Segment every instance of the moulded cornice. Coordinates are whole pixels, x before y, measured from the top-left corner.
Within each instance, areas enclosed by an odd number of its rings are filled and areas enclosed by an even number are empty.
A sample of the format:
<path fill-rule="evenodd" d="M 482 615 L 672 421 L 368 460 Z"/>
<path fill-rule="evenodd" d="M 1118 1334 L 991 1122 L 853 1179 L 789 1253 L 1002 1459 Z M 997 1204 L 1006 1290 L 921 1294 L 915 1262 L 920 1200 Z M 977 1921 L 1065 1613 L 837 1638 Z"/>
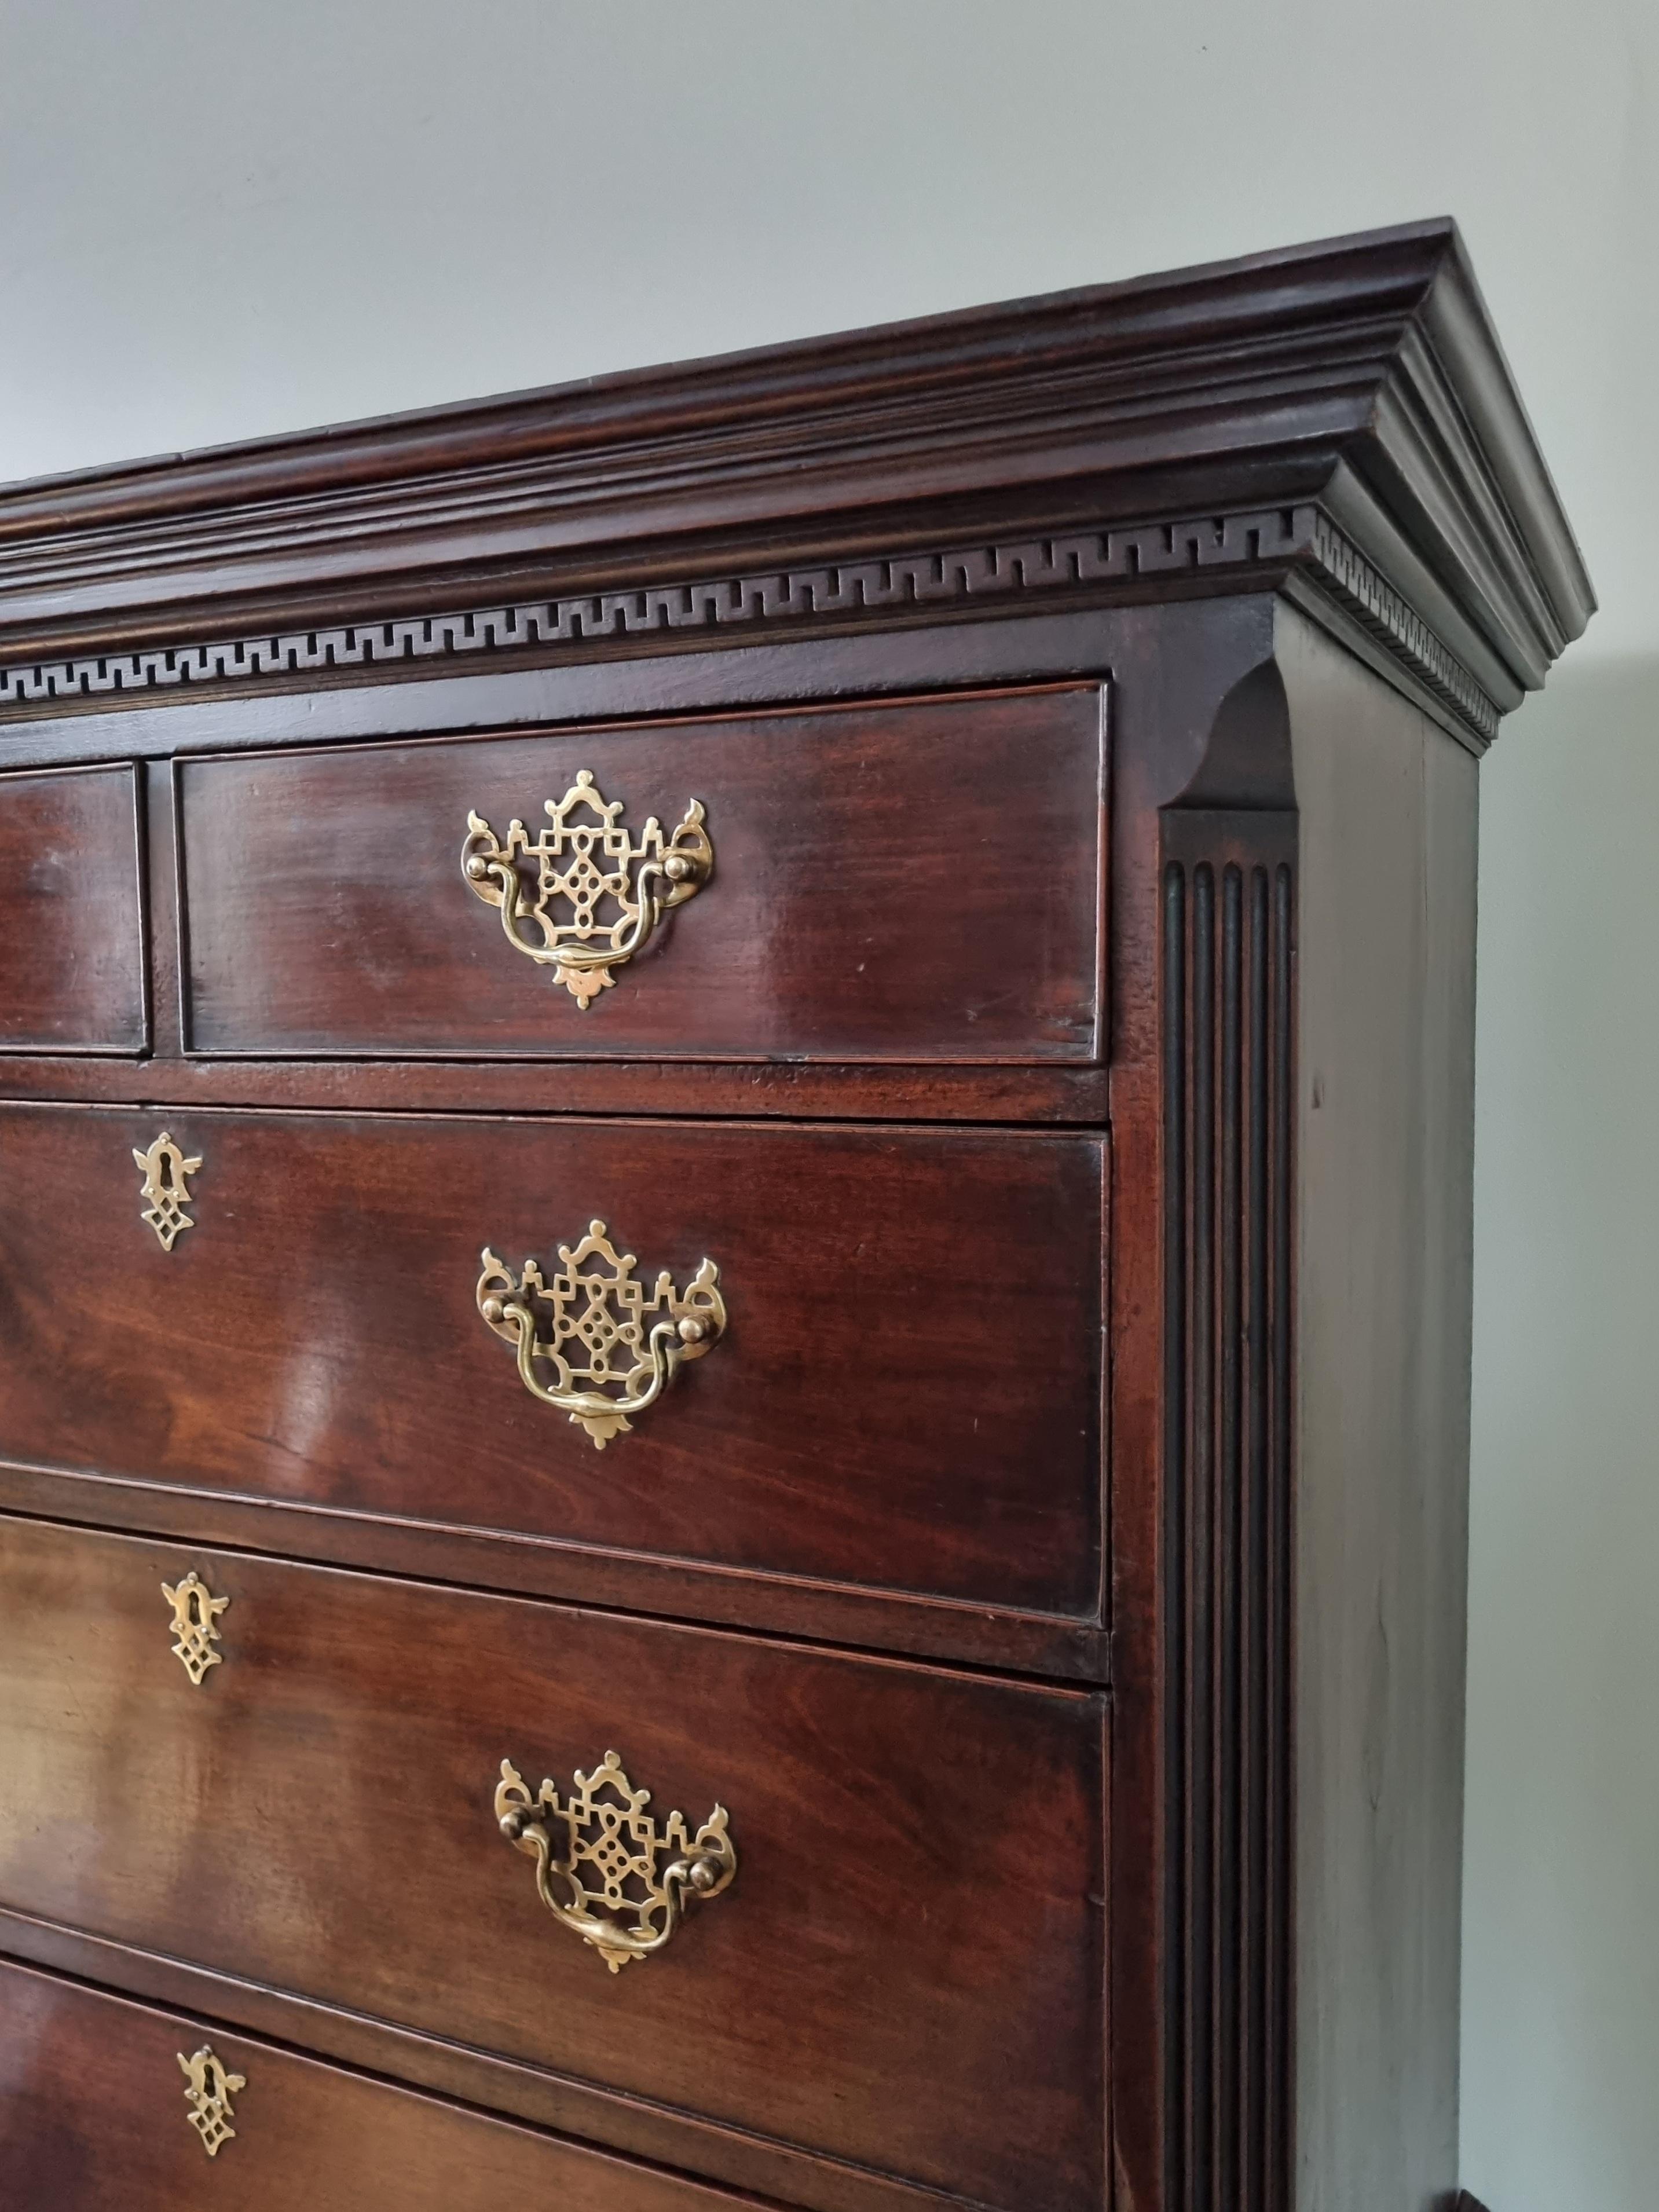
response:
<path fill-rule="evenodd" d="M 380 620 L 453 622 L 468 611 L 726 580 L 1133 524 L 1316 508 L 1367 572 L 1500 711 L 1534 684 L 1593 609 L 1589 584 L 1450 224 L 1437 222 L 1201 269 L 366 423 L 20 485 L 0 493 L 0 662 L 13 712 L 35 696 L 94 698 L 109 685 L 71 675 L 158 653 L 220 654 L 190 680 L 233 680 L 242 649 Z M 58 669 L 45 693 L 24 675 Z"/>

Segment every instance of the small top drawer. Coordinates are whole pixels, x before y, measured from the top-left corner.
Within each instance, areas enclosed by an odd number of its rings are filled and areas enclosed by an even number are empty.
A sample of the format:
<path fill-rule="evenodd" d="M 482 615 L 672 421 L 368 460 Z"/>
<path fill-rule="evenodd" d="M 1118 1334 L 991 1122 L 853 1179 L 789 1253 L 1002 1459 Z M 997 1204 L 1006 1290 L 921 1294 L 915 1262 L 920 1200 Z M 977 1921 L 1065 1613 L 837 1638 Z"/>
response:
<path fill-rule="evenodd" d="M 139 871 L 138 805 L 135 772 L 125 766 L 0 775 L 0 1050 L 140 1055 L 147 1048 L 146 969 Z"/>
<path fill-rule="evenodd" d="M 841 1061 L 1087 1062 L 1097 1057 L 1102 854 L 1102 694 L 1095 685 L 454 741 L 423 741 L 190 761 L 180 767 L 191 1048 L 209 1054 L 824 1059 Z"/>

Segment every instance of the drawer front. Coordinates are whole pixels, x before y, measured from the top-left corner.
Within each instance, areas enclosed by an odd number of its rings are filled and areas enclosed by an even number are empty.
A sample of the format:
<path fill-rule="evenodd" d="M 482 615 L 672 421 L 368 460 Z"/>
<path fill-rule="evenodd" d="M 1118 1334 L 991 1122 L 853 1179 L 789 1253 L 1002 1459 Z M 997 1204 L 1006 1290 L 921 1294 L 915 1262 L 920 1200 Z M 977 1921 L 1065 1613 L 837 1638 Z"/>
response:
<path fill-rule="evenodd" d="M 1100 1604 L 1102 1139 L 1086 1135 L 375 1116 L 0 1108 L 0 1457 L 374 1516 L 1091 1618 Z M 716 1269 L 726 1328 L 617 1432 L 531 1395 L 512 1344 L 479 1316 L 480 1254 L 488 1247 L 517 1278 L 532 1255 L 550 1279 L 599 1219 L 652 1298 L 661 1271 L 685 1294 L 706 1257 Z M 190 1222 L 164 1251 L 143 1168 L 165 1133 Z M 622 1294 L 600 1286 L 600 1328 L 625 1317 Z M 598 1251 L 575 1268 L 589 1284 L 611 1269 Z M 536 1300 L 538 1342 L 555 1328 L 556 1309 Z M 573 1291 L 566 1318 L 586 1324 L 585 1291 Z"/>
<path fill-rule="evenodd" d="M 0 1901 L 18 1910 L 365 2014 L 1012 2212 L 1098 2203 L 1103 2120 L 1104 1706 L 1103 1698 L 702 1630 L 15 1521 L 1 1522 Z M 687 1816 L 678 1851 L 711 1848 L 711 1824 L 736 1866 L 728 1885 L 690 1900 L 665 1943 L 616 1970 L 538 1898 L 537 1865 L 500 1832 L 501 1761 L 574 1800 L 613 1751 L 666 1853 L 673 1814 Z M 209 1664 L 198 1684 L 173 1649 L 176 1597 L 193 1571 L 201 1589 L 185 1601 Z M 629 1826 L 625 1838 L 660 1880 L 664 1863 Z"/>
<path fill-rule="evenodd" d="M 0 776 L 0 1050 L 139 1055 L 147 1046 L 146 957 L 141 895 L 138 800 L 135 774 L 129 766 Z"/>
<path fill-rule="evenodd" d="M 180 765 L 191 1040 L 196 1051 L 220 1054 L 829 1059 L 832 1060 L 1087 1061 L 1097 1056 L 1103 700 L 1091 687 L 458 742 L 426 742 L 193 761 Z M 706 835 L 714 863 L 708 879 L 652 923 L 663 876 L 641 883 L 650 817 L 671 842 L 694 798 L 707 815 L 679 857 Z M 507 849 L 515 818 L 544 858 L 512 858 L 519 890 L 508 904 L 483 856 Z M 603 843 L 579 850 L 599 811 L 583 800 L 552 817 L 585 772 L 606 809 L 621 805 Z M 627 946 L 643 931 L 638 951 L 602 971 L 557 964 Z M 493 832 L 468 847 L 483 877 L 470 885 L 461 863 L 473 816 Z"/>
<path fill-rule="evenodd" d="M 524 2203 L 556 2204 L 564 2212 L 732 2212 L 750 2202 L 292 2054 L 264 2042 L 0 1961 L 0 2200 L 15 2212 L 172 2212 L 222 2202 L 242 2212 L 360 2212 L 371 2204 L 405 2212 L 497 2212 L 522 2191 Z M 204 2052 L 224 2070 L 187 2070 Z"/>

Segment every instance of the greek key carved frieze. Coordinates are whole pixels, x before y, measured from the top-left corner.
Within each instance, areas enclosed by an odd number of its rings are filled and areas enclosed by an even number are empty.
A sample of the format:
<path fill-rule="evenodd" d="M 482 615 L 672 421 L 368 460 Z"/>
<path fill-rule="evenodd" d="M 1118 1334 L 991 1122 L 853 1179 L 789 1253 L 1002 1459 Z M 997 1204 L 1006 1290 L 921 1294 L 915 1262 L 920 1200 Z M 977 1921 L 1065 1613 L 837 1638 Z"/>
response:
<path fill-rule="evenodd" d="M 1134 522 L 1073 533 L 659 585 L 310 629 L 0 667 L 0 708 L 289 677 L 575 647 L 599 641 L 887 614 L 895 617 L 965 604 L 1035 598 L 1132 585 L 1143 578 L 1296 563 L 1320 582 L 1483 737 L 1495 734 L 1498 712 L 1477 681 L 1317 507 L 1304 505 L 1177 520 Z"/>

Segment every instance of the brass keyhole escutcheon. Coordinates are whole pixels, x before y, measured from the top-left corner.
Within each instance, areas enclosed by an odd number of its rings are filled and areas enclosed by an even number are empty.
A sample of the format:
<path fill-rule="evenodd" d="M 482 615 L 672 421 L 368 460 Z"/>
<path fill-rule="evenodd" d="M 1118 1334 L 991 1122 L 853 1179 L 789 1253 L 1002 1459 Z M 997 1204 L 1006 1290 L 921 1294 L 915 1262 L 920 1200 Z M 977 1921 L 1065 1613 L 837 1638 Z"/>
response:
<path fill-rule="evenodd" d="M 191 2057 L 177 2053 L 179 2064 L 187 2078 L 186 2101 L 191 2106 L 190 2124 L 196 2130 L 210 2158 L 215 2158 L 224 2143 L 234 2138 L 237 2131 L 229 2123 L 233 2116 L 232 2096 L 246 2087 L 246 2077 L 228 2071 L 210 2046 L 204 2045 Z"/>
<path fill-rule="evenodd" d="M 217 1620 L 232 1601 L 228 1597 L 215 1597 L 193 1570 L 176 1585 L 161 1584 L 162 1590 L 173 1609 L 173 1653 L 180 1661 L 193 1684 L 199 1687 L 210 1668 L 222 1663 L 222 1654 L 214 1648 L 221 1640 Z"/>
<path fill-rule="evenodd" d="M 164 1130 L 146 1150 L 132 1149 L 132 1158 L 143 1174 L 142 1195 L 145 1202 L 139 1217 L 153 1229 L 164 1251 L 170 1253 L 179 1235 L 195 1224 L 184 1207 L 192 1200 L 187 1180 L 203 1167 L 202 1156 L 186 1157 Z"/>

